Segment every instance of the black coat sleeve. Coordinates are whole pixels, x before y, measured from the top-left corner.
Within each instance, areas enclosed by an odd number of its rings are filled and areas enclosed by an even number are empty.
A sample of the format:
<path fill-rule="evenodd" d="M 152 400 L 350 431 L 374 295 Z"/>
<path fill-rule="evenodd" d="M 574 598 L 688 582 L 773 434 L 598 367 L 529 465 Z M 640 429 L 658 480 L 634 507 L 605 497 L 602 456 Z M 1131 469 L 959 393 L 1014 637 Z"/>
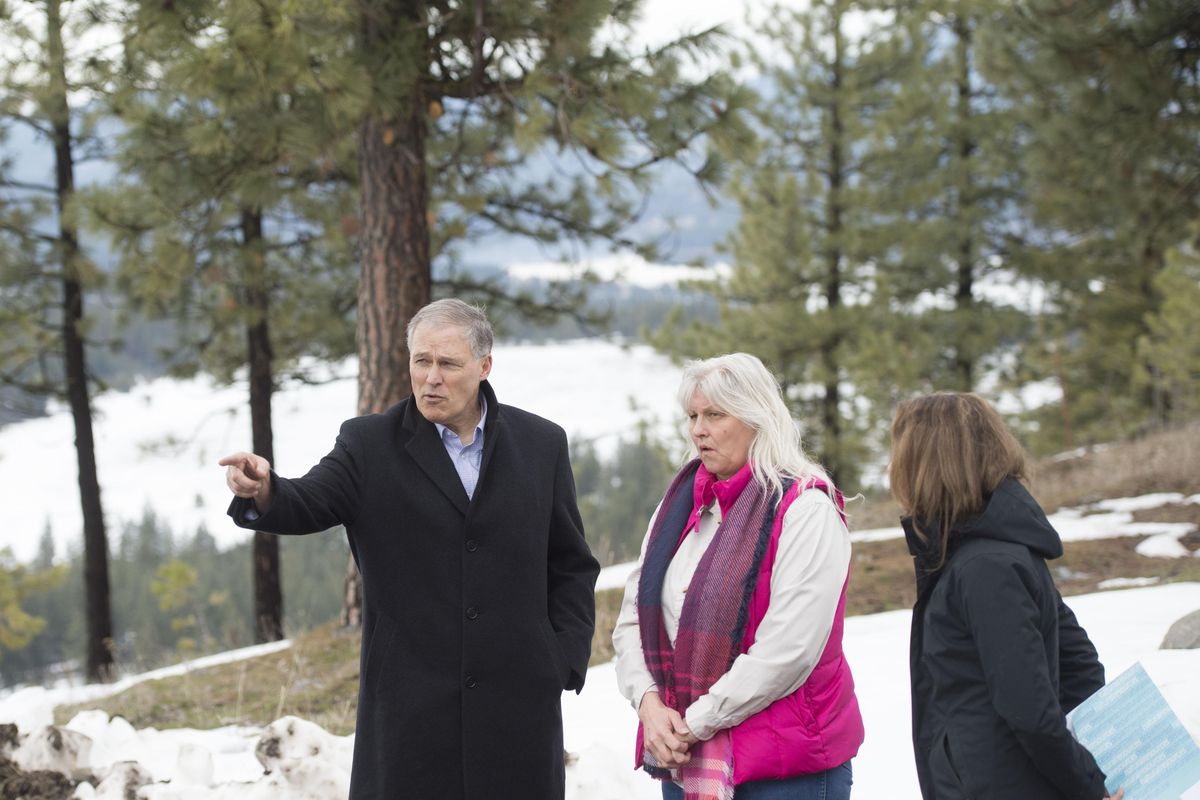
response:
<path fill-rule="evenodd" d="M 975 641 L 992 705 L 1039 772 L 1066 797 L 1099 800 L 1105 796 L 1104 775 L 1089 752 L 1069 732 L 1047 660 L 1046 643 L 1040 627 L 1041 611 L 1038 599 L 1040 580 L 1029 564 L 1009 559 L 974 558 L 964 563 L 958 574 L 954 595 L 959 599 L 962 614 Z"/>
<path fill-rule="evenodd" d="M 1105 674 L 1096 650 L 1083 628 L 1078 623 L 1075 616 L 1056 591 L 1058 609 L 1060 686 L 1059 699 L 1064 712 L 1068 713 L 1105 685 Z"/>
<path fill-rule="evenodd" d="M 332 450 L 301 478 L 290 480 L 271 473 L 273 493 L 271 507 L 266 514 L 246 516 L 254 507 L 252 499 L 235 497 L 227 512 L 239 527 L 279 534 L 304 534 L 322 531 L 336 526 L 350 524 L 357 516 L 362 488 L 361 458 L 355 455 L 357 438 L 353 419 L 343 424 Z"/>
<path fill-rule="evenodd" d="M 565 433 L 560 433 L 559 451 L 555 471 L 555 482 L 548 548 L 548 612 L 550 621 L 571 671 L 565 689 L 582 690 L 590 657 L 595 619 L 595 584 L 600 568 L 585 540 L 582 522 L 577 506 L 576 493 Z"/>

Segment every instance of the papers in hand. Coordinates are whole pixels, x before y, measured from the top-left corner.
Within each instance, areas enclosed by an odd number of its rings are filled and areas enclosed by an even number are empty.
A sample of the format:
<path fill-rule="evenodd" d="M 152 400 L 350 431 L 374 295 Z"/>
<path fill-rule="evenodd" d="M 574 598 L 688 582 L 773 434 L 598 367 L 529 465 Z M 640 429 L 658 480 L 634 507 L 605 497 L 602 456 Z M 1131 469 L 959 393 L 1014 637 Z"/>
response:
<path fill-rule="evenodd" d="M 1077 740 L 1090 751 L 1107 777 L 1106 786 L 1110 793 L 1123 786 L 1127 800 L 1200 800 L 1200 751 L 1139 662 L 1124 672 L 1081 704 L 1068 715 L 1068 725 Z"/>

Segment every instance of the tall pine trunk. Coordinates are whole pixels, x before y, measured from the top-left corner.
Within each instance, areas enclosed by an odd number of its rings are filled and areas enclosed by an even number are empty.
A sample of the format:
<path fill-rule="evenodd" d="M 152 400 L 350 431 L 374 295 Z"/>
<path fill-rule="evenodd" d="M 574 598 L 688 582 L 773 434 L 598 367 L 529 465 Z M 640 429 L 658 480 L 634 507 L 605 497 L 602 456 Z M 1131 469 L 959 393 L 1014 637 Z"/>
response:
<path fill-rule="evenodd" d="M 975 260 L 975 226 L 978 215 L 975 206 L 978 201 L 973 188 L 972 175 L 975 165 L 973 161 L 976 145 L 972 130 L 973 123 L 971 74 L 972 32 L 970 20 L 959 14 L 954 22 L 958 56 L 956 123 L 954 150 L 956 162 L 957 182 L 956 232 L 958 236 L 955 300 L 955 324 L 954 377 L 960 391 L 970 391 L 974 388 L 979 346 L 978 323 L 974 306 Z"/>
<path fill-rule="evenodd" d="M 825 376 L 822 404 L 823 445 L 821 459 L 836 483 L 844 468 L 840 405 L 840 352 L 842 337 L 840 318 L 843 252 L 841 238 L 843 231 L 844 140 L 845 133 L 841 112 L 842 95 L 844 91 L 843 75 L 844 42 L 841 32 L 842 12 L 840 5 L 836 10 L 833 27 L 834 51 L 830 88 L 829 191 L 825 222 L 827 247 L 826 254 L 825 296 L 829 320 L 829 329 L 822 338 L 820 353 Z"/>
<path fill-rule="evenodd" d="M 75 428 L 78 477 L 84 532 L 84 567 L 87 629 L 86 671 L 89 681 L 106 681 L 114 678 L 114 666 L 106 533 L 97 472 L 84 339 L 80 330 L 83 319 L 83 290 L 80 273 L 81 259 L 77 230 L 69 218 L 69 204 L 74 191 L 74 165 L 60 7 L 59 0 L 47 0 L 47 45 L 50 74 L 49 112 L 54 132 L 57 212 L 59 221 L 59 244 L 62 264 L 62 339 L 66 392 Z"/>
<path fill-rule="evenodd" d="M 431 275 L 426 158 L 426 101 L 420 86 L 420 75 L 415 73 L 394 117 L 369 115 L 359 130 L 360 233 L 361 267 L 357 310 L 358 414 L 380 412 L 411 394 L 405 327 L 414 313 L 431 300 Z M 384 0 L 364 14 L 361 33 L 364 51 L 375 55 L 400 47 L 418 47 L 424 20 L 423 4 L 410 0 Z M 343 625 L 355 627 L 361 625 L 361 586 L 352 559 L 347 571 Z"/>
<path fill-rule="evenodd" d="M 269 291 L 263 247 L 263 217 L 260 209 L 243 209 L 241 216 L 245 271 L 244 275 L 247 351 L 253 452 L 274 463 L 272 417 L 273 369 L 269 322 Z M 255 639 L 259 643 L 282 640 L 283 636 L 283 608 L 278 535 L 255 531 L 253 545 L 253 568 Z"/>

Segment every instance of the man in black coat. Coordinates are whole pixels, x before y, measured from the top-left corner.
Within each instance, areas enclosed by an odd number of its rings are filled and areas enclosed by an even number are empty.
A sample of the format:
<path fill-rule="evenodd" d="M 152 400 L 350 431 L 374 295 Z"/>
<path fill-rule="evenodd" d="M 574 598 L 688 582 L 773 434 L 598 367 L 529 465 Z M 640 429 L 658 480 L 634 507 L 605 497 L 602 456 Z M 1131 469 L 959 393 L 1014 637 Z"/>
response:
<path fill-rule="evenodd" d="M 558 800 L 565 795 L 560 693 L 583 688 L 594 625 L 594 586 L 599 568 L 584 539 L 564 432 L 555 423 L 498 402 L 490 384 L 492 332 L 482 311 L 457 300 L 441 300 L 419 310 L 407 327 L 413 395 L 385 412 L 345 421 L 331 452 L 299 480 L 277 477 L 264 458 L 240 452 L 220 460 L 235 498 L 229 512 L 238 526 L 282 534 L 315 532 L 343 524 L 363 582 L 363 620 L 358 711 L 350 796 L 356 800 Z"/>

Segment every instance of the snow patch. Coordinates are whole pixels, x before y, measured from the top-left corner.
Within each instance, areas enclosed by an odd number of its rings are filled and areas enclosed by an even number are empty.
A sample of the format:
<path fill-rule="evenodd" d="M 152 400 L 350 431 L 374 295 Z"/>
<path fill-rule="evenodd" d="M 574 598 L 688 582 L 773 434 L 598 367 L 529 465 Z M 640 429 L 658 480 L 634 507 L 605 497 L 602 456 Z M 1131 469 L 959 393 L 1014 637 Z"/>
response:
<path fill-rule="evenodd" d="M 1139 543 L 1135 549 L 1138 554 L 1145 557 L 1162 558 L 1174 558 L 1189 557 L 1193 555 L 1182 543 L 1177 536 L 1170 534 L 1159 534 L 1150 537 Z"/>
<path fill-rule="evenodd" d="M 1092 507 L 1105 511 L 1120 512 L 1132 512 L 1157 508 L 1166 505 L 1187 503 L 1191 500 L 1180 493 L 1153 493 L 1136 497 L 1107 499 L 1096 502 Z"/>
<path fill-rule="evenodd" d="M 1152 577 L 1120 578 L 1121 577 L 1104 580 L 1097 584 L 1097 588 L 1101 590 L 1134 588 L 1154 585 L 1160 582 L 1160 577 L 1154 576 Z"/>

